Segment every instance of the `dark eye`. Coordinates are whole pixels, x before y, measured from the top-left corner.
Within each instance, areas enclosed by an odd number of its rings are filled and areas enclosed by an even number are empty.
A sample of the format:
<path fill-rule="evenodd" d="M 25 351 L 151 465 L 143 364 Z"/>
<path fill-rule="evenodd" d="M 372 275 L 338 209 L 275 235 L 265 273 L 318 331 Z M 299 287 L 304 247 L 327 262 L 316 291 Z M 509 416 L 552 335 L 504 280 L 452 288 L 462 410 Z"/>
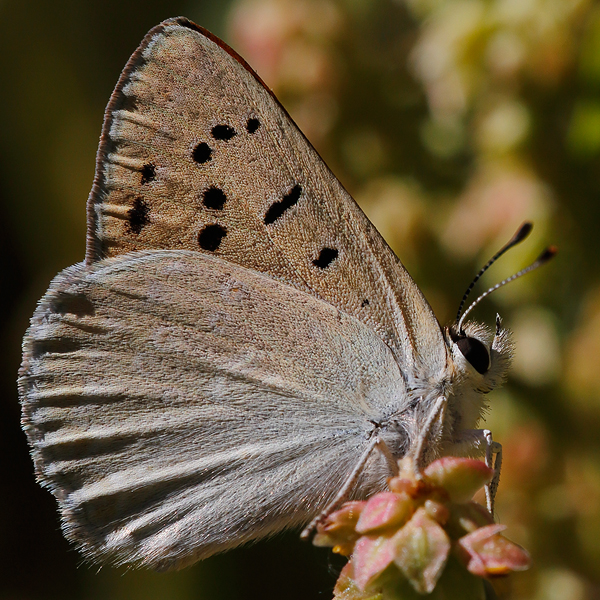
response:
<path fill-rule="evenodd" d="M 490 356 L 488 350 L 485 345 L 475 338 L 468 337 L 464 337 L 457 340 L 456 343 L 459 349 L 467 361 L 481 374 L 485 374 L 490 369 Z"/>

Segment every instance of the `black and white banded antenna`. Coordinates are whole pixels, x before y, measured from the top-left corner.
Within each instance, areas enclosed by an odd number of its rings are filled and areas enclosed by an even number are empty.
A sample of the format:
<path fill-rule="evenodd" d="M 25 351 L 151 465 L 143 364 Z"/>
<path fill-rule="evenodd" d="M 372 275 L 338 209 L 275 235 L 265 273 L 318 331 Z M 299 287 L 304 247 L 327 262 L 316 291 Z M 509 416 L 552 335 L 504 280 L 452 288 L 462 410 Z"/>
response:
<path fill-rule="evenodd" d="M 464 294 L 459 306 L 456 319 L 456 329 L 459 335 L 464 335 L 462 327 L 466 317 L 483 299 L 496 290 L 510 282 L 543 265 L 556 255 L 557 249 L 554 245 L 545 249 L 535 261 L 528 266 L 490 288 L 478 297 L 463 313 L 462 310 L 474 286 L 481 277 L 504 253 L 524 240 L 529 234 L 534 226 L 531 222 L 524 222 L 514 235 L 484 266 L 476 275 Z"/>

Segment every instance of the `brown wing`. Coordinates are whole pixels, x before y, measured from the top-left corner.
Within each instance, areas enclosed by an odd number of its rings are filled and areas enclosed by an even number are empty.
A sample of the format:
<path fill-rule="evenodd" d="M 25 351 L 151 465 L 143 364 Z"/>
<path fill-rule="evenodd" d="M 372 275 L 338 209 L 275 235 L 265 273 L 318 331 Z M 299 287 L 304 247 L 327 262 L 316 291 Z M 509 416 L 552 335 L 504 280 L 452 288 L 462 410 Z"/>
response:
<path fill-rule="evenodd" d="M 439 325 L 428 303 L 397 258 L 261 80 L 238 55 L 210 33 L 181 17 L 164 22 L 149 32 L 126 66 L 108 105 L 99 151 L 94 185 L 88 203 L 89 228 L 86 263 L 140 249 L 186 249 L 211 254 L 268 275 L 322 299 L 371 326 L 390 347 L 407 378 L 439 374 L 446 364 L 446 351 Z"/>

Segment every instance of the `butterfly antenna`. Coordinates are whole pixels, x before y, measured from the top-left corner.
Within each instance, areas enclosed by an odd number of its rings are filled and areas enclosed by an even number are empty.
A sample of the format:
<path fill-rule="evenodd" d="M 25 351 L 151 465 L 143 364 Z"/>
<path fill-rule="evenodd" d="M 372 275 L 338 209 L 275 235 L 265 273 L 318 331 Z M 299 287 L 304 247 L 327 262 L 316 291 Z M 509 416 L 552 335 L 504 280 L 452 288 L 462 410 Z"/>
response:
<path fill-rule="evenodd" d="M 475 285 L 481 277 L 503 254 L 526 238 L 532 230 L 533 226 L 532 222 L 524 222 L 510 240 L 487 262 L 474 278 L 465 292 L 459 306 L 455 323 L 459 324 L 462 323 L 461 314 L 466 301 Z"/>
<path fill-rule="evenodd" d="M 543 265 L 555 256 L 557 252 L 557 248 L 554 246 L 550 246 L 544 250 L 536 260 L 530 265 L 504 280 L 495 285 L 482 294 L 467 308 L 458 321 L 458 331 L 462 333 L 462 325 L 466 317 L 475 307 L 478 303 L 491 293 L 510 282 Z"/>

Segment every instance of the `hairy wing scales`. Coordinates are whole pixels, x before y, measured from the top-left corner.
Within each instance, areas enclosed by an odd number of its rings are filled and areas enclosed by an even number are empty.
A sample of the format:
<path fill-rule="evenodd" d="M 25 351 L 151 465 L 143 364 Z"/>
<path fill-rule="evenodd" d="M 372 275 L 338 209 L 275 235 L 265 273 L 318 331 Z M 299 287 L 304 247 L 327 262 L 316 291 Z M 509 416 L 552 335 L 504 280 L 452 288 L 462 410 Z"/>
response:
<path fill-rule="evenodd" d="M 390 350 L 370 328 L 322 301 L 264 275 L 197 252 L 157 251 L 136 253 L 99 262 L 94 266 L 77 265 L 57 276 L 35 314 L 26 341 L 20 382 L 24 426 L 32 446 L 38 477 L 58 498 L 66 533 L 92 558 L 172 568 L 307 520 L 336 493 L 367 442 L 372 423 L 401 408 L 407 397 L 402 378 Z M 388 467 L 384 463 L 366 473 L 362 493 L 383 485 Z"/>

